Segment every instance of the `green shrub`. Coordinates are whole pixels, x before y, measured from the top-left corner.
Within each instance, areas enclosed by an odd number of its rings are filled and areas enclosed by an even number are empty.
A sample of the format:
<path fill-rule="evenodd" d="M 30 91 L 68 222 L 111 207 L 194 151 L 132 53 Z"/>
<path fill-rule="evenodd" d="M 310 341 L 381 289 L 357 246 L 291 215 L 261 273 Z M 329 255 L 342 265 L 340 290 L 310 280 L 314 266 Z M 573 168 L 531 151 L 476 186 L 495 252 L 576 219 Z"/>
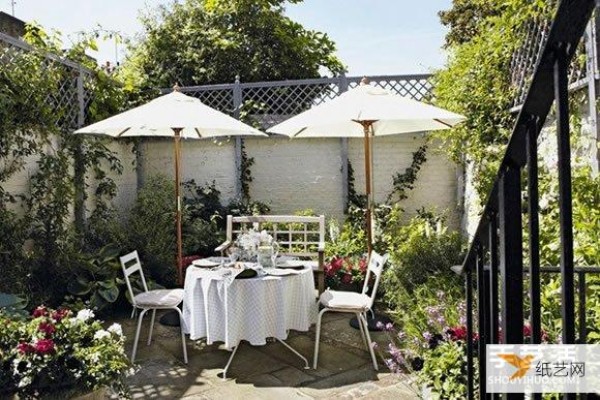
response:
<path fill-rule="evenodd" d="M 454 283 L 458 282 L 458 277 L 451 271 L 450 266 L 462 263 L 463 255 L 463 242 L 459 232 L 449 232 L 443 223 L 443 218 L 435 218 L 429 213 L 421 212 L 418 216 L 412 219 L 409 224 L 398 229 L 395 233 L 393 240 L 396 247 L 390 248 L 390 264 L 386 269 L 383 276 L 382 285 L 385 292 L 385 298 L 392 307 L 401 306 L 403 293 L 411 294 L 415 288 L 428 281 L 431 277 L 440 276 Z"/>
<path fill-rule="evenodd" d="M 419 381 L 431 390 L 431 399 L 458 400 L 466 399 L 467 376 L 466 365 L 466 347 L 463 342 L 447 341 L 441 343 L 433 349 L 427 351 L 424 360 L 423 367 L 417 374 Z"/>
<path fill-rule="evenodd" d="M 168 286 L 174 286 L 176 279 L 176 237 L 175 214 L 176 203 L 174 195 L 175 190 L 174 181 L 166 177 L 158 175 L 148 179 L 144 187 L 138 192 L 138 196 L 131 210 L 127 224 L 127 247 L 126 251 L 137 250 L 143 260 L 145 270 L 152 279 Z"/>

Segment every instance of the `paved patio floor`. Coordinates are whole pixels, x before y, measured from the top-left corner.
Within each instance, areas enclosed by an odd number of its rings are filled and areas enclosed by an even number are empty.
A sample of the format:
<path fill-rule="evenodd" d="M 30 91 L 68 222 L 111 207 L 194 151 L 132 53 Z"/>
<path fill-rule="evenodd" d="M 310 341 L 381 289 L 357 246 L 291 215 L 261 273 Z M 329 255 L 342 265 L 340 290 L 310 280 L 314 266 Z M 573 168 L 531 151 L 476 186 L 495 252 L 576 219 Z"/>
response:
<path fill-rule="evenodd" d="M 208 346 L 201 341 L 196 342 L 187 340 L 189 362 L 186 366 L 182 361 L 182 352 L 178 327 L 169 327 L 156 324 L 151 345 L 146 346 L 149 318 L 145 319 L 138 349 L 136 374 L 128 378 L 128 384 L 133 398 L 154 399 L 289 399 L 327 399 L 331 398 L 348 399 L 360 398 L 369 399 L 413 399 L 418 397 L 409 377 L 393 375 L 381 364 L 379 372 L 374 371 L 369 355 L 362 344 L 359 331 L 350 327 L 348 323 L 351 314 L 326 313 L 322 324 L 321 347 L 318 370 L 304 369 L 303 362 L 277 341 L 270 342 L 265 346 L 252 346 L 243 341 L 227 374 L 227 379 L 222 379 L 222 370 L 228 359 L 230 352 L 217 345 Z M 314 325 L 310 332 L 291 332 L 287 342 L 312 362 L 314 339 Z M 130 355 L 135 331 L 135 320 L 121 317 L 117 322 L 121 323 L 128 338 L 127 351 Z M 384 333 L 373 333 L 372 338 L 383 345 L 387 345 L 387 339 Z"/>

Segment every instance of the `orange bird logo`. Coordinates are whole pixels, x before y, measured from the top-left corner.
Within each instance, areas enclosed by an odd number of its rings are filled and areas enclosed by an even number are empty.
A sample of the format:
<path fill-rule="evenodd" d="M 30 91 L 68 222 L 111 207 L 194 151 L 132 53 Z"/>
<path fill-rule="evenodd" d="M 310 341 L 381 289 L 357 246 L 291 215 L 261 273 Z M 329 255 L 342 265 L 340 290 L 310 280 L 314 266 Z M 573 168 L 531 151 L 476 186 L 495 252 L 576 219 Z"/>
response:
<path fill-rule="evenodd" d="M 512 380 L 520 378 L 524 376 L 528 371 L 531 367 L 531 363 L 534 358 L 534 355 L 527 355 L 522 358 L 515 354 L 498 354 L 498 356 L 507 362 L 511 365 L 517 368 L 517 370 L 508 380 Z"/>

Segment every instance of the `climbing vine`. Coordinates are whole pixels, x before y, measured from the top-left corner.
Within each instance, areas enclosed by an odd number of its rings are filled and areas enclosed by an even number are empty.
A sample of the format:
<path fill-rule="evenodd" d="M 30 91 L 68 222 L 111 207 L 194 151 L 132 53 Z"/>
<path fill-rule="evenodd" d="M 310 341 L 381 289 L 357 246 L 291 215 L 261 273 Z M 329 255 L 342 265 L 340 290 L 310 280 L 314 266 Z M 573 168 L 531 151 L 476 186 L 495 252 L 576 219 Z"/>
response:
<path fill-rule="evenodd" d="M 447 40 L 449 59 L 445 68 L 434 75 L 434 96 L 436 105 L 458 112 L 466 116 L 466 121 L 453 129 L 440 131 L 439 136 L 445 140 L 445 149 L 450 158 L 459 164 L 472 166 L 474 186 L 481 201 L 485 201 L 496 173 L 514 122 L 514 117 L 510 112 L 515 91 L 510 82 L 511 57 L 515 49 L 522 45 L 525 36 L 523 32 L 527 24 L 535 19 L 546 18 L 554 12 L 554 1 L 511 0 L 503 2 L 472 2 L 468 5 L 472 10 L 482 6 L 484 10 L 474 12 L 479 18 L 466 21 L 460 17 L 466 12 L 444 14 L 446 18 L 441 21 L 449 26 L 455 35 L 462 31 L 471 33 L 461 36 L 460 40 Z M 454 7 L 465 7 L 464 0 L 454 0 Z M 470 25 L 462 29 L 464 23 Z"/>
<path fill-rule="evenodd" d="M 412 158 L 411 165 L 402 172 L 397 172 L 393 177 L 393 186 L 392 190 L 388 195 L 386 199 L 386 204 L 391 204 L 394 199 L 398 202 L 408 198 L 408 192 L 413 189 L 422 165 L 427 161 L 427 154 L 428 144 L 426 143 L 419 147 L 416 151 L 412 153 Z M 346 213 L 350 207 L 366 208 L 366 196 L 357 192 L 355 185 L 354 169 L 350 161 L 348 160 L 347 192 L 348 204 L 346 208 Z"/>
<path fill-rule="evenodd" d="M 251 169 L 252 166 L 255 162 L 254 158 L 248 156 L 243 139 L 241 142 L 241 149 L 240 172 L 240 178 L 242 201 L 250 201 L 250 184 L 253 180 Z"/>
<path fill-rule="evenodd" d="M 65 282 L 72 259 L 81 253 L 80 242 L 73 229 L 73 207 L 77 208 L 77 201 L 83 206 L 88 185 L 94 184 L 96 188 L 94 196 L 106 200 L 115 195 L 116 186 L 107 171 L 121 172 L 122 167 L 116 155 L 108 149 L 104 140 L 73 135 L 73 116 L 80 111 L 73 109 L 73 102 L 63 100 L 69 94 L 60 90 L 72 90 L 81 71 L 49 58 L 57 59 L 65 54 L 57 33 L 47 33 L 38 26 L 28 26 L 25 38 L 31 46 L 32 50 L 17 50 L 8 46 L 0 48 L 0 59 L 7 60 L 0 69 L 0 238 L 0 263 L 11 267 L 11 273 L 0 276 L 0 292 L 19 290 L 29 295 L 34 302 L 51 301 L 60 298 L 65 289 Z M 67 53 L 66 57 L 82 64 L 89 72 L 84 81 L 84 88 L 90 100 L 86 111 L 88 124 L 120 110 L 124 96 L 119 85 L 96 66 L 94 61 L 85 56 L 85 49 L 94 44 L 85 38 Z M 26 168 L 30 168 L 29 191 L 10 191 L 7 183 Z M 19 250 L 27 242 L 30 251 L 26 254 L 21 251 L 11 251 L 10 241 L 16 243 Z M 14 203 L 20 202 L 22 211 L 17 215 Z"/>
<path fill-rule="evenodd" d="M 427 157 L 426 153 L 429 145 L 425 143 L 418 148 L 412 155 L 413 160 L 410 166 L 402 173 L 398 172 L 393 177 L 393 191 L 388 195 L 387 200 L 388 204 L 392 199 L 395 195 L 399 202 L 407 198 L 407 192 L 413 189 L 419 172 L 423 164 L 427 161 Z"/>

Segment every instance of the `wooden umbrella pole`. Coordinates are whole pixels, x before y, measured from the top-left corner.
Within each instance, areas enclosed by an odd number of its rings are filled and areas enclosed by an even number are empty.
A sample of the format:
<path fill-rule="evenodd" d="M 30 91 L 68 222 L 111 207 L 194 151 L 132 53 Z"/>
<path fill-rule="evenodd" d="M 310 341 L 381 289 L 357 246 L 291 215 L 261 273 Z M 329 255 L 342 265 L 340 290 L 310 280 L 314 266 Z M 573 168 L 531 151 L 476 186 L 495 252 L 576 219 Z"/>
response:
<path fill-rule="evenodd" d="M 182 129 L 180 128 L 173 128 L 174 133 L 175 169 L 175 183 L 176 205 L 176 224 L 177 246 L 177 270 L 178 284 L 183 285 L 182 246 L 182 225 L 181 218 L 182 220 L 180 187 L 181 181 L 181 168 L 180 164 L 181 152 L 180 142 L 181 138 L 180 133 Z"/>
<path fill-rule="evenodd" d="M 373 202 L 371 190 L 371 149 L 370 151 L 371 143 L 371 133 L 370 128 L 372 124 L 372 121 L 361 121 L 364 131 L 364 141 L 365 163 L 365 170 L 366 192 L 367 202 L 366 219 L 367 241 L 367 253 L 369 258 L 372 250 L 372 210 Z"/>

